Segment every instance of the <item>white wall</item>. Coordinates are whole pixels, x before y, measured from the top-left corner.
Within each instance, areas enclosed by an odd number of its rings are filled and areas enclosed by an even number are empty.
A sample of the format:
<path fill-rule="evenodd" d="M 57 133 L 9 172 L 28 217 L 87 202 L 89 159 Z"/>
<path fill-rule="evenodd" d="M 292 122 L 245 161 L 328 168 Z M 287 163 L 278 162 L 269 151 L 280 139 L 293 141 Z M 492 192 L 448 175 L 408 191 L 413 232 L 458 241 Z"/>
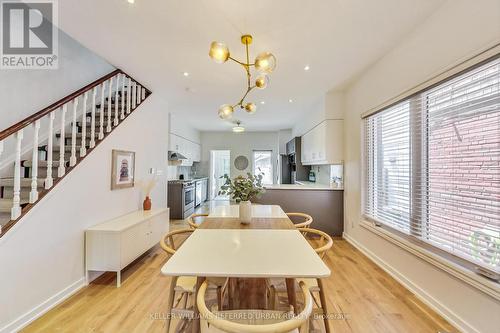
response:
<path fill-rule="evenodd" d="M 292 130 L 293 137 L 302 136 L 326 119 L 343 119 L 345 106 L 344 103 L 344 92 L 342 91 L 333 90 L 333 91 L 328 92 L 309 107 L 299 121 L 295 125 Z"/>
<path fill-rule="evenodd" d="M 231 150 L 231 178 L 240 175 L 244 175 L 248 172 L 252 172 L 252 159 L 254 150 L 273 150 L 274 179 L 276 176 L 276 163 L 279 152 L 279 136 L 278 132 L 247 132 L 243 133 L 223 132 L 201 132 L 202 154 L 202 160 L 200 164 L 201 171 L 200 174 L 205 175 L 209 175 L 210 150 Z M 246 156 L 250 162 L 247 170 L 241 171 L 237 170 L 234 166 L 234 159 L 241 155 Z"/>
<path fill-rule="evenodd" d="M 500 2 L 496 0 L 452 0 L 443 5 L 439 10 L 411 34 L 397 47 L 361 76 L 348 90 L 346 96 L 345 125 L 345 233 L 361 247 L 376 256 L 396 273 L 405 278 L 408 283 L 461 329 L 466 332 L 496 332 L 500 326 L 500 303 L 492 298 L 390 243 L 359 226 L 361 207 L 361 124 L 360 115 L 370 109 L 416 85 L 425 81 L 448 67 L 478 52 L 487 46 L 500 41 Z"/>
<path fill-rule="evenodd" d="M 111 149 L 136 151 L 136 179 L 148 177 L 148 169 L 152 167 L 164 171 L 152 193 L 153 207 L 166 207 L 166 186 L 165 175 L 167 159 L 168 126 L 167 105 L 155 92 L 102 143 L 46 196 L 17 224 L 0 241 L 0 332 L 10 332 L 25 321 L 56 301 L 60 297 L 82 286 L 84 282 L 84 231 L 87 227 L 141 208 L 143 197 L 138 188 L 110 191 Z"/>
<path fill-rule="evenodd" d="M 114 70 L 114 67 L 96 55 L 63 32 L 59 30 L 59 69 L 55 70 L 0 70 L 0 131 L 14 124 L 77 90 Z"/>
<path fill-rule="evenodd" d="M 172 133 L 199 144 L 201 139 L 200 136 L 200 131 L 192 127 L 185 119 L 187 116 L 182 114 L 170 113 L 170 133 Z"/>

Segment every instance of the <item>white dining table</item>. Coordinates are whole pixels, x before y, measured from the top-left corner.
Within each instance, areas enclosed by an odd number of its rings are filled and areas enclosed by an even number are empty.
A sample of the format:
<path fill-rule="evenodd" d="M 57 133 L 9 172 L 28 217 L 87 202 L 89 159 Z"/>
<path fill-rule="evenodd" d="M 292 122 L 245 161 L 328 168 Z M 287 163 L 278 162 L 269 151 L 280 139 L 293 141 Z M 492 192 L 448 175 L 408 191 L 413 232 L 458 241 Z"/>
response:
<path fill-rule="evenodd" d="M 294 278 L 314 278 L 318 279 L 327 277 L 332 273 L 299 231 L 294 229 L 292 222 L 288 220 L 290 224 L 289 229 L 251 229 L 223 228 L 228 223 L 213 223 L 214 228 L 196 229 L 160 270 L 163 275 L 176 277 L 183 276 L 197 276 L 197 290 L 206 277 L 252 278 L 285 278 L 289 298 L 296 311 L 295 288 Z M 280 206 L 255 205 L 255 212 L 261 214 L 260 219 L 269 219 L 270 224 L 287 217 Z M 208 216 L 213 220 L 220 219 L 229 221 L 233 220 L 239 225 L 238 219 L 234 219 L 238 207 L 222 206 L 215 208 Z M 192 331 L 196 333 L 200 323 L 196 319 Z M 194 309 L 197 315 L 196 303 Z M 224 209 L 219 207 L 230 207 Z"/>

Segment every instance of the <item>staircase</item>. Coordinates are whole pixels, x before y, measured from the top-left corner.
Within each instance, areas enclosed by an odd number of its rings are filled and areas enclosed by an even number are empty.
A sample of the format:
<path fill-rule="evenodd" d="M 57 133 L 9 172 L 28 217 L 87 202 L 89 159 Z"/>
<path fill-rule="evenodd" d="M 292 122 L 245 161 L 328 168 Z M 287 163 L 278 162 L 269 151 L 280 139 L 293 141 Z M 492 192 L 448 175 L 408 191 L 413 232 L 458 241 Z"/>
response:
<path fill-rule="evenodd" d="M 85 158 L 151 94 L 149 90 L 118 68 L 107 75 L 14 125 L 0 132 L 0 174 L 4 175 L 0 180 L 0 238 L 4 235 L 35 205 Z M 2 164 L 2 154 L 7 152 L 8 147 L 12 157 Z M 28 140 L 23 140 L 26 134 Z"/>

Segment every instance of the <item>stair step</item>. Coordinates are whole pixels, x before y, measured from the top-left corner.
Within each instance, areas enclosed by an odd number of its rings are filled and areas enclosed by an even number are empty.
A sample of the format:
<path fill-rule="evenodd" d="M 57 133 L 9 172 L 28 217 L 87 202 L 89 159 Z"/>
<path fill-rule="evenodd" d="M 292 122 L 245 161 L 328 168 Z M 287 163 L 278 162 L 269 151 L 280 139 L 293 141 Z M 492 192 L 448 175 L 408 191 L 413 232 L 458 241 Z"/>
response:
<path fill-rule="evenodd" d="M 71 139 L 72 137 L 72 133 L 65 133 L 65 138 L 67 139 Z M 82 133 L 78 132 L 76 135 L 77 140 L 81 140 L 82 136 Z M 86 133 L 86 138 L 90 139 L 90 131 L 89 131 L 87 132 Z M 97 129 L 95 132 L 95 138 L 97 138 L 99 133 L 98 133 Z M 58 138 L 60 138 L 60 133 L 57 133 L 56 136 Z M 98 126 L 96 126 L 96 129 L 98 128 L 100 127 Z"/>
<path fill-rule="evenodd" d="M 4 178 L 0 179 L 0 187 L 13 187 L 14 185 L 14 178 Z M 31 188 L 31 183 L 32 179 L 30 178 L 21 178 L 21 187 L 24 188 Z M 44 180 L 46 179 L 37 179 L 38 187 L 43 187 L 44 185 Z"/>
<path fill-rule="evenodd" d="M 0 212 L 0 228 L 4 227 L 10 220 L 11 214 L 10 216 L 10 211 L 8 212 Z"/>
<path fill-rule="evenodd" d="M 24 167 L 32 168 L 33 164 L 31 160 L 24 160 L 26 161 L 22 161 L 21 165 Z M 47 168 L 47 166 L 48 162 L 44 160 L 39 160 L 38 163 L 38 167 L 41 168 Z M 59 160 L 57 159 L 52 162 L 52 167 L 55 168 L 59 167 Z"/>
<path fill-rule="evenodd" d="M 27 188 L 22 188 L 20 195 L 21 201 L 25 201 L 27 202 L 29 201 L 31 189 Z M 3 191 L 3 199 L 12 199 L 14 195 L 13 194 L 13 187 L 8 187 L 10 188 L 5 188 Z M 43 187 L 39 187 L 37 188 L 39 193 L 45 188 Z"/>
<path fill-rule="evenodd" d="M 0 213 L 6 213 L 10 214 L 12 208 L 13 202 L 13 200 L 11 199 L 6 199 L 0 198 Z M 21 200 L 20 204 L 23 205 L 24 205 L 30 202 L 27 200 Z M 9 215 L 9 219 L 10 221 L 10 217 Z"/>
<path fill-rule="evenodd" d="M 71 145 L 65 145 L 64 149 L 66 153 L 71 153 L 72 148 Z M 54 146 L 53 147 L 53 153 L 59 153 L 60 151 L 60 146 L 58 145 Z M 77 144 L 76 149 L 77 156 L 79 156 L 79 154 L 81 146 Z M 43 147 L 39 147 L 39 150 L 45 151 L 47 150 L 47 146 L 41 146 Z M 59 159 L 54 157 L 54 160 Z M 87 147 L 88 149 L 88 144 Z"/>

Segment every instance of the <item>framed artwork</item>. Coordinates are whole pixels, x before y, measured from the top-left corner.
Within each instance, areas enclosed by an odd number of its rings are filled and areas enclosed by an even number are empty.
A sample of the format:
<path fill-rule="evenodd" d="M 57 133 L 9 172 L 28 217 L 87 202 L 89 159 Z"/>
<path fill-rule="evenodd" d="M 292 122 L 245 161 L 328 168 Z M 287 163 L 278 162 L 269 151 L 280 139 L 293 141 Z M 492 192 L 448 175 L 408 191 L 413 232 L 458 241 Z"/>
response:
<path fill-rule="evenodd" d="M 126 188 L 134 187 L 135 165 L 135 152 L 126 151 L 118 150 L 112 150 L 112 161 L 111 184 L 111 190 L 121 189 Z"/>

